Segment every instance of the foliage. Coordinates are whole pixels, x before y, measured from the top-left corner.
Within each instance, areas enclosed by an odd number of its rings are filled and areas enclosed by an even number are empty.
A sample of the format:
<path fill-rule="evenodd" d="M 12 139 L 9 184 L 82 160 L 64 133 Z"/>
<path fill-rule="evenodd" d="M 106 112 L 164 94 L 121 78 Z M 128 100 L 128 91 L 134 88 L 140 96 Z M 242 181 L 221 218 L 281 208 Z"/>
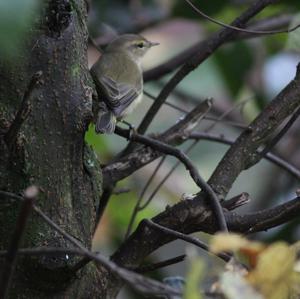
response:
<path fill-rule="evenodd" d="M 217 253 L 224 251 L 229 251 L 235 254 L 236 260 L 227 266 L 227 270 L 220 275 L 220 279 L 216 288 L 226 295 L 226 299 L 235 299 L 239 298 L 240 294 L 246 295 L 242 298 L 269 299 L 289 299 L 296 298 L 300 295 L 299 291 L 300 275 L 298 267 L 297 251 L 298 243 L 291 246 L 284 242 L 279 241 L 268 245 L 254 241 L 249 241 L 240 235 L 230 234 L 217 234 L 212 239 L 210 247 L 212 252 Z M 241 262 L 244 263 L 247 261 L 246 268 L 237 263 Z"/>

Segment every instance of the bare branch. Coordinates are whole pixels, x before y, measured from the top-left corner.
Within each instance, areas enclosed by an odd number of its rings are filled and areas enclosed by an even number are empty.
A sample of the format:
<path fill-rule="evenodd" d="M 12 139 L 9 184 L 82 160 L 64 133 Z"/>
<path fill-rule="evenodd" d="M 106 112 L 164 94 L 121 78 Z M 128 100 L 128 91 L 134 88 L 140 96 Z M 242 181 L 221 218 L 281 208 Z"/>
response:
<path fill-rule="evenodd" d="M 136 217 L 137 213 L 142 210 L 141 206 L 142 200 L 145 194 L 147 189 L 151 183 L 157 172 L 158 171 L 165 160 L 166 156 L 163 156 L 158 164 L 150 177 L 144 187 L 136 203 L 131 216 L 129 222 L 125 236 L 125 239 L 127 239 L 129 235 L 132 231 L 132 227 Z"/>
<path fill-rule="evenodd" d="M 297 25 L 289 29 L 277 30 L 257 30 L 245 29 L 227 24 L 211 17 L 206 14 L 197 7 L 189 0 L 185 0 L 193 9 L 196 12 L 201 16 L 210 21 L 225 28 L 236 30 L 236 31 L 241 32 L 259 35 L 269 35 L 283 33 L 289 33 L 295 30 L 300 27 L 300 24 Z"/>
<path fill-rule="evenodd" d="M 189 236 L 180 232 L 176 231 L 160 225 L 148 219 L 144 219 L 146 220 L 143 220 L 144 224 L 145 224 L 150 227 L 160 231 L 166 234 L 172 236 L 177 238 L 175 239 L 180 239 L 192 244 L 193 244 L 200 248 L 206 250 L 204 251 L 209 251 L 209 247 L 203 242 L 197 238 L 192 236 Z M 227 262 L 230 260 L 231 256 L 227 254 L 223 253 L 221 253 L 215 256 L 217 256 Z"/>
<path fill-rule="evenodd" d="M 145 265 L 135 269 L 136 272 L 141 273 L 145 273 L 157 270 L 183 261 L 185 259 L 186 255 L 182 255 L 163 261 L 149 265 Z"/>
<path fill-rule="evenodd" d="M 141 143 L 150 147 L 165 154 L 173 156 L 177 158 L 184 164 L 186 168 L 189 172 L 192 178 L 199 188 L 203 191 L 210 197 L 213 210 L 218 220 L 219 225 L 221 230 L 227 231 L 227 227 L 224 215 L 218 198 L 210 186 L 205 181 L 200 175 L 197 169 L 187 155 L 178 149 L 160 141 L 138 134 L 133 134 L 126 136 L 122 136 L 133 141 Z M 119 128 L 115 128 L 119 135 L 122 135 L 122 130 Z M 173 133 L 172 129 L 168 132 Z"/>
<path fill-rule="evenodd" d="M 274 154 L 270 153 L 268 153 L 262 158 L 264 158 L 278 166 L 286 171 L 291 175 L 298 180 L 300 180 L 300 170 L 295 167 L 288 162 Z M 233 145 L 236 141 L 228 138 L 223 135 L 219 135 L 208 133 L 196 132 L 192 132 L 188 137 L 188 138 L 198 140 L 206 140 L 214 142 L 216 142 L 229 145 Z"/>
<path fill-rule="evenodd" d="M 156 100 L 152 105 L 143 119 L 137 131 L 141 134 L 145 133 L 152 121 L 167 98 L 170 94 L 181 81 L 192 71 L 197 67 L 213 53 L 222 45 L 232 37 L 232 35 L 236 34 L 235 30 L 228 28 L 224 28 L 226 29 L 221 30 L 218 35 L 212 37 L 207 44 L 207 48 L 203 51 L 194 55 L 188 59 L 185 63 L 179 70 L 164 87 L 158 96 Z M 243 27 L 248 21 L 262 10 L 267 6 L 279 0 L 260 0 L 255 2 L 243 13 L 237 18 L 233 21 L 231 25 L 237 27 Z"/>
<path fill-rule="evenodd" d="M 135 151 L 130 153 L 126 156 L 121 155 L 121 158 L 113 161 L 113 163 L 106 166 L 102 169 L 103 175 L 103 185 L 105 188 L 110 186 L 119 180 L 127 176 L 142 166 L 140 163 L 144 165 L 149 163 L 154 160 L 162 154 L 142 147 Z M 162 140 L 166 143 L 172 145 L 179 144 L 178 135 L 187 135 L 193 130 L 195 126 L 207 113 L 211 107 L 211 100 L 207 100 L 202 102 L 187 114 L 174 125 L 168 129 L 164 132 L 156 136 L 156 138 Z M 115 133 L 127 138 L 128 137 L 126 132 L 119 127 L 115 132 Z M 132 159 L 136 159 L 135 164 L 131 164 Z M 124 150 L 127 151 L 128 147 Z M 132 168 L 133 165 L 134 171 Z"/>
<path fill-rule="evenodd" d="M 239 174 L 244 170 L 252 166 L 259 161 L 256 156 L 256 153 L 260 146 L 264 144 L 271 134 L 279 127 L 281 123 L 297 109 L 300 107 L 300 66 L 298 64 L 296 76 L 269 104 L 237 139 L 224 156 L 212 175 L 209 182 L 213 188 L 221 197 L 225 197 Z"/>
<path fill-rule="evenodd" d="M 11 282 L 13 275 L 15 267 L 17 256 L 18 248 L 21 242 L 32 207 L 34 199 L 37 197 L 38 192 L 36 187 L 33 186 L 26 189 L 24 199 L 22 203 L 21 209 L 16 222 L 16 226 L 14 231 L 12 234 L 11 240 L 8 249 L 6 253 L 5 260 L 2 270 L 0 284 L 0 298 L 6 298 Z"/>
<path fill-rule="evenodd" d="M 256 156 L 258 156 L 257 159 L 259 160 L 269 152 L 281 139 L 292 126 L 294 123 L 298 118 L 300 114 L 300 109 L 299 107 L 297 111 L 296 111 L 285 125 L 275 137 L 269 142 L 267 144 L 263 150 Z"/>
<path fill-rule="evenodd" d="M 152 219 L 153 223 L 184 234 L 189 234 L 200 231 L 212 234 L 218 230 L 218 225 L 205 201 L 197 199 L 181 201 L 171 208 L 169 208 Z M 229 230 L 242 233 L 262 231 L 272 228 L 292 220 L 298 216 L 300 211 L 300 197 L 296 198 L 273 208 L 263 210 L 248 214 L 240 215 L 234 212 L 225 212 L 226 219 Z M 151 229 L 142 221 L 136 231 L 126 240 L 112 257 L 113 260 L 122 264 L 122 261 L 126 261 L 126 265 L 136 265 L 142 262 L 146 256 L 162 246 L 176 239 L 177 236 L 168 235 L 156 229 Z"/>
<path fill-rule="evenodd" d="M 144 82 L 158 79 L 163 76 L 172 72 L 177 68 L 183 64 L 188 58 L 198 53 L 205 52 L 211 40 L 210 38 L 199 42 L 187 49 L 165 62 L 156 67 L 149 70 L 144 73 Z M 291 22 L 294 16 L 292 15 L 280 15 L 261 20 L 248 26 L 247 28 L 259 31 L 260 30 L 274 30 L 282 28 L 288 26 Z M 225 43 L 234 41 L 240 39 L 257 37 L 257 35 L 248 33 L 239 32 L 239 33 L 232 36 L 228 39 Z M 220 33 L 218 32 L 215 36 L 216 36 Z"/>
<path fill-rule="evenodd" d="M 179 295 L 180 293 L 172 288 L 165 285 L 154 280 L 145 277 L 141 275 L 128 270 L 119 266 L 105 257 L 99 254 L 93 253 L 87 249 L 76 239 L 62 229 L 47 216 L 40 208 L 33 204 L 32 205 L 33 209 L 46 223 L 56 231 L 67 239 L 71 243 L 81 250 L 82 254 L 91 260 L 99 263 L 121 279 L 129 284 L 136 290 L 145 294 L 158 295 L 170 294 Z M 4 192 L 0 191 L 0 195 L 3 195 L 23 202 L 24 198 L 15 194 L 8 192 Z"/>

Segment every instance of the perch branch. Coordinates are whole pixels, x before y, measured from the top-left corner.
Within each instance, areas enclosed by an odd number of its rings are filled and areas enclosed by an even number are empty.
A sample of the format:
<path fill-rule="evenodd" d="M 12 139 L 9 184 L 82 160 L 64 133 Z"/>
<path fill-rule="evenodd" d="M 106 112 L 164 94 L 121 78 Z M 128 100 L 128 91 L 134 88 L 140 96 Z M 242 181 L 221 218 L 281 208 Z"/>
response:
<path fill-rule="evenodd" d="M 223 211 L 218 198 L 211 187 L 210 187 L 200 175 L 197 169 L 187 155 L 180 150 L 179 149 L 157 140 L 138 134 L 134 134 L 122 136 L 132 141 L 141 143 L 150 147 L 165 154 L 170 155 L 175 157 L 183 163 L 188 171 L 189 171 L 190 175 L 198 187 L 208 195 L 211 200 L 212 207 L 217 218 L 221 230 L 227 231 L 227 227 Z M 115 128 L 120 136 L 123 133 L 119 128 Z M 172 133 L 171 129 L 169 133 Z"/>

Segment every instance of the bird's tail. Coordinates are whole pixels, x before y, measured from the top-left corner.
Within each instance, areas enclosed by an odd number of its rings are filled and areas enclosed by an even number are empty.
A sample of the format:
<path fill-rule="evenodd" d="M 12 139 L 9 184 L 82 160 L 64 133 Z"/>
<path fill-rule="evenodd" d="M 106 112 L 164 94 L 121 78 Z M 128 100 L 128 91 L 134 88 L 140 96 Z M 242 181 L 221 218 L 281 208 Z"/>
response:
<path fill-rule="evenodd" d="M 96 133 L 101 134 L 111 134 L 114 132 L 116 124 L 116 118 L 115 116 L 110 110 L 106 109 L 100 109 L 98 113 L 98 115 L 95 128 Z"/>

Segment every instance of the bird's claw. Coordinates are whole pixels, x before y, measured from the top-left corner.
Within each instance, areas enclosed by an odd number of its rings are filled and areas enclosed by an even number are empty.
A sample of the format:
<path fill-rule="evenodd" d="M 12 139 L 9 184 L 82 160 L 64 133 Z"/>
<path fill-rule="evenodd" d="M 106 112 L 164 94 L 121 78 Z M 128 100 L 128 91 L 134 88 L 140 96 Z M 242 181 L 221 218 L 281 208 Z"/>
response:
<path fill-rule="evenodd" d="M 137 133 L 135 126 L 130 123 L 126 121 L 123 120 L 121 121 L 129 127 L 129 135 L 128 140 L 131 140 L 133 135 Z"/>

